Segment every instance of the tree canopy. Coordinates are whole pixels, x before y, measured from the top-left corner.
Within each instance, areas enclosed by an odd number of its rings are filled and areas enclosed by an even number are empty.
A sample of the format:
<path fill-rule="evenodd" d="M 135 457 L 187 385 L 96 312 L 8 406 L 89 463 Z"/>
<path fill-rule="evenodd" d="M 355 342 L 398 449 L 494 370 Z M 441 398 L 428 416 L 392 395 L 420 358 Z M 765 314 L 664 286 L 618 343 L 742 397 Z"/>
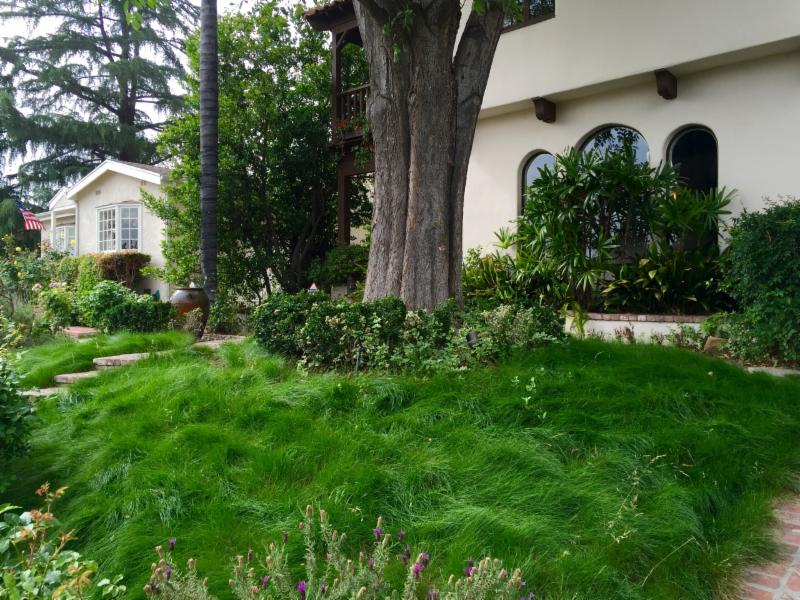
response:
<path fill-rule="evenodd" d="M 20 159 L 24 161 L 19 171 L 18 185 L 59 185 L 86 173 L 106 158 L 152 163 L 157 155 L 152 133 L 162 129 L 169 114 L 181 107 L 182 97 L 178 83 L 182 77 L 184 40 L 196 25 L 197 7 L 189 0 L 177 0 L 145 4 L 137 11 L 136 26 L 131 23 L 123 0 L 0 0 L 0 19 L 9 22 L 19 22 L 34 33 L 10 38 L 0 48 L 0 153 L 5 160 Z"/>
<path fill-rule="evenodd" d="M 219 177 L 218 216 L 219 238 L 219 289 L 250 299 L 259 299 L 277 283 L 284 289 L 295 290 L 307 284 L 306 273 L 313 258 L 321 255 L 334 244 L 335 200 L 334 158 L 328 147 L 330 136 L 330 58 L 325 35 L 314 31 L 299 17 L 275 1 L 263 3 L 248 14 L 227 15 L 220 18 L 218 32 L 219 58 Z M 188 108 L 160 137 L 161 150 L 174 158 L 173 181 L 164 200 L 150 198 L 148 204 L 166 221 L 167 239 L 164 251 L 169 263 L 165 275 L 169 281 L 184 284 L 199 276 L 199 241 L 200 219 L 199 186 L 199 42 L 195 35 L 187 44 L 190 66 Z M 355 224 L 364 222 L 365 201 L 356 203 Z"/>

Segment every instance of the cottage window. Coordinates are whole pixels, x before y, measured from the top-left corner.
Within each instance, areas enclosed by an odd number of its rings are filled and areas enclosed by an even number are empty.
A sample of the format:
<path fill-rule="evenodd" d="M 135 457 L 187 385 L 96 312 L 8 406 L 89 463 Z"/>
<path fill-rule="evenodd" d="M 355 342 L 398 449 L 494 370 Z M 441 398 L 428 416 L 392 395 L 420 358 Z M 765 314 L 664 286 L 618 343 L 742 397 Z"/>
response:
<path fill-rule="evenodd" d="M 73 255 L 77 254 L 76 225 L 67 225 L 65 226 L 59 226 L 55 228 L 54 233 L 53 246 L 56 251 L 63 252 Z"/>
<path fill-rule="evenodd" d="M 516 10 L 511 14 L 505 16 L 502 30 L 506 31 L 515 29 L 547 20 L 555 16 L 555 4 L 556 0 L 518 0 L 516 3 Z"/>
<path fill-rule="evenodd" d="M 686 187 L 694 191 L 707 192 L 718 188 L 718 151 L 716 138 L 710 130 L 700 127 L 689 127 L 679 132 L 674 138 L 671 144 L 669 153 L 670 161 L 674 164 Z"/>
<path fill-rule="evenodd" d="M 105 207 L 98 209 L 97 217 L 98 229 L 98 251 L 103 252 L 122 250 L 138 250 L 140 246 L 140 228 L 141 218 L 139 205 L 118 205 L 120 206 Z"/>

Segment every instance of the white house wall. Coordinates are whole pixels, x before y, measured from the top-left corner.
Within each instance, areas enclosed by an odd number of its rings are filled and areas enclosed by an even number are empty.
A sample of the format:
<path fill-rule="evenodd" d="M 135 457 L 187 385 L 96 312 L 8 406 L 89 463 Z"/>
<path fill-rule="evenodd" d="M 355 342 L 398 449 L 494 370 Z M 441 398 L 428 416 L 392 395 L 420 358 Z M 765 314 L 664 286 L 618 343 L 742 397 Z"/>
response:
<path fill-rule="evenodd" d="M 798 166 L 800 131 L 800 52 L 796 51 L 738 63 L 679 77 L 679 98 L 669 101 L 657 96 L 654 78 L 624 88 L 559 102 L 556 123 L 547 124 L 537 120 L 530 101 L 519 111 L 479 119 L 467 180 L 464 226 L 464 247 L 492 246 L 495 231 L 517 218 L 521 194 L 521 175 L 524 162 L 534 151 L 543 150 L 555 153 L 581 143 L 587 135 L 603 125 L 620 124 L 637 129 L 648 141 L 653 165 L 663 160 L 673 134 L 686 125 L 697 124 L 710 128 L 717 137 L 719 150 L 719 185 L 739 190 L 733 212 L 738 213 L 744 208 L 753 210 L 762 208 L 764 196 L 800 195 L 800 170 Z M 532 31 L 563 18 L 560 12 L 556 19 L 521 29 L 503 36 Z M 558 3 L 559 11 L 571 11 L 570 2 L 563 0 Z M 782 4 L 777 2 L 753 3 L 767 12 L 766 5 Z M 608 0 L 598 4 L 620 5 L 621 0 Z M 657 7 L 659 3 L 641 1 L 642 6 Z M 520 85 L 511 77 L 508 85 Z M 666 41 L 652 41 L 656 47 Z M 800 7 L 800 2 L 794 0 L 790 4 Z"/>
<path fill-rule="evenodd" d="M 165 262 L 162 252 L 161 243 L 164 238 L 162 222 L 145 208 L 142 202 L 141 189 L 158 196 L 162 193 L 159 186 L 113 172 L 108 172 L 72 197 L 78 203 L 78 244 L 79 254 L 93 253 L 98 252 L 97 237 L 97 208 L 128 203 L 138 204 L 142 206 L 140 228 L 141 238 L 139 251 L 149 255 L 151 259 L 150 265 L 164 266 Z M 166 284 L 156 280 L 144 279 L 138 287 L 159 290 L 163 300 L 167 299 L 169 290 Z"/>
<path fill-rule="evenodd" d="M 651 74 L 654 69 L 667 68 L 750 49 L 755 53 L 761 47 L 799 38 L 800 34 L 800 1 L 792 0 L 556 0 L 556 18 L 502 34 L 498 45 L 483 104 L 485 110 L 541 96 L 547 96 L 642 74 Z"/>

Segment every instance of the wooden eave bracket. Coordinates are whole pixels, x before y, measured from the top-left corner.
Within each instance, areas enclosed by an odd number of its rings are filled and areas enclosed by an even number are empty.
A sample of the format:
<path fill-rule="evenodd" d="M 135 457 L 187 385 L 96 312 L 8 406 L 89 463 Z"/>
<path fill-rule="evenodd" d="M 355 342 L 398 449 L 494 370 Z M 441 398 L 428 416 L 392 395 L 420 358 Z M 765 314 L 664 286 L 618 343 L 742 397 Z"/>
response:
<path fill-rule="evenodd" d="M 659 69 L 654 72 L 656 80 L 658 94 L 665 99 L 672 100 L 678 97 L 678 82 L 676 77 L 673 73 L 666 69 Z"/>
<path fill-rule="evenodd" d="M 555 103 L 542 97 L 532 98 L 537 119 L 546 123 L 554 123 L 556 120 L 556 115 L 557 111 Z"/>

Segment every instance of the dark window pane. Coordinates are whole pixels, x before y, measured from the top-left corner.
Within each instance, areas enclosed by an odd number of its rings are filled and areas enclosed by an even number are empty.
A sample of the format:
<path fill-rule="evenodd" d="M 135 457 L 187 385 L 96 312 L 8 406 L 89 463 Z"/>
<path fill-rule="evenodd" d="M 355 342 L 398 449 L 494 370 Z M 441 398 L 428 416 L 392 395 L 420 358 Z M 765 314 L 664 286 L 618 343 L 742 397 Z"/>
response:
<path fill-rule="evenodd" d="M 671 162 L 675 165 L 687 188 L 695 191 L 708 192 L 718 187 L 718 163 L 717 142 L 713 135 L 708 130 L 700 128 L 692 128 L 678 134 L 673 143 L 670 155 Z"/>
<path fill-rule="evenodd" d="M 540 153 L 535 156 L 527 163 L 523 173 L 524 185 L 525 190 L 530 187 L 531 184 L 540 177 L 540 171 L 544 166 L 552 167 L 555 162 L 555 157 L 548 153 Z"/>

